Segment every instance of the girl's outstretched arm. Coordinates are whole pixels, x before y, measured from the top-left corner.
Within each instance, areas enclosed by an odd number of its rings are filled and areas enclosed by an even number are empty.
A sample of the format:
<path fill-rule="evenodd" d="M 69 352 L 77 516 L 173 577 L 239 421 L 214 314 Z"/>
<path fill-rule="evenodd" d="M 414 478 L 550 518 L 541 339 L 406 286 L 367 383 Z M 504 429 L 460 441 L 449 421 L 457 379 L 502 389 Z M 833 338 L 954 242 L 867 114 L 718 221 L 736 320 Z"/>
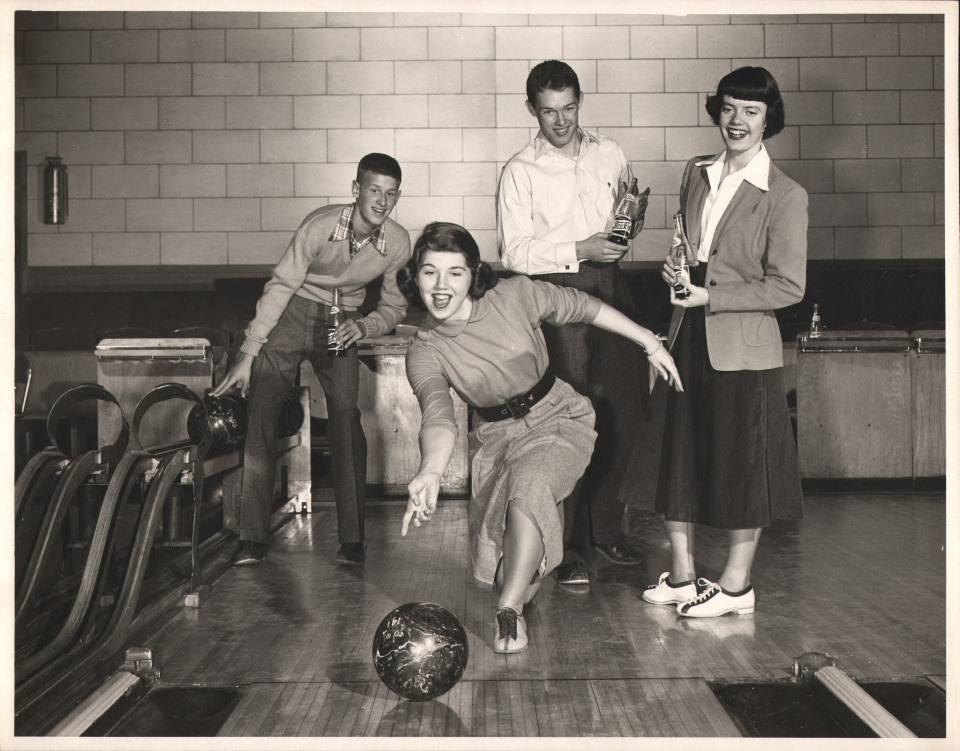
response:
<path fill-rule="evenodd" d="M 650 363 L 655 373 L 663 378 L 678 391 L 683 391 L 679 375 L 672 357 L 653 332 L 641 326 L 608 304 L 602 302 L 600 310 L 595 319 L 593 325 L 624 337 L 634 342 L 643 348 Z"/>

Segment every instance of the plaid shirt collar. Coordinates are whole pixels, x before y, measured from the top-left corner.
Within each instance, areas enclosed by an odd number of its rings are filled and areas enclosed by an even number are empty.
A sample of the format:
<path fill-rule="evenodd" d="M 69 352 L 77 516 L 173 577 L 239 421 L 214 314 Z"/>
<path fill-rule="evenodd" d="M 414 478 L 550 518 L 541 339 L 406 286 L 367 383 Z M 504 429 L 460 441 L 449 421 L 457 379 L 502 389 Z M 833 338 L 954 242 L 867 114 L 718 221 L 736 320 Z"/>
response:
<path fill-rule="evenodd" d="M 355 238 L 351 225 L 352 218 L 356 205 L 356 203 L 345 206 L 342 210 L 337 225 L 329 237 L 329 241 L 341 241 L 346 239 L 350 240 L 353 255 L 367 244 L 372 243 L 377 251 L 382 256 L 386 256 L 386 236 L 382 225 L 378 226 L 371 235 L 359 242 Z"/>

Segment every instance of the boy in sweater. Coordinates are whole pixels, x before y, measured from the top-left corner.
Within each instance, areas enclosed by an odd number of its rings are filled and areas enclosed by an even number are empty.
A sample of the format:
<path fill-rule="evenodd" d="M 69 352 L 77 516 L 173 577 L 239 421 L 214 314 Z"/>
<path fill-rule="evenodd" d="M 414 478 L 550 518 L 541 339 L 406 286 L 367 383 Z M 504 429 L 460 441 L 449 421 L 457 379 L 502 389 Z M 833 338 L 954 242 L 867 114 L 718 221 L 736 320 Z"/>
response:
<path fill-rule="evenodd" d="M 364 562 L 363 544 L 367 446 L 358 408 L 359 363 L 356 343 L 365 337 L 387 335 L 405 315 L 406 301 L 397 288 L 396 273 L 411 255 L 409 232 L 389 217 L 400 196 L 401 168 L 393 157 L 373 152 L 360 159 L 352 189 L 355 203 L 325 206 L 310 213 L 296 231 L 257 304 L 255 317 L 246 328 L 238 360 L 211 395 L 218 396 L 238 386 L 248 401 L 248 426 L 245 440 L 239 521 L 240 548 L 234 565 L 258 564 L 265 556 L 272 506 L 278 435 L 277 417 L 283 397 L 294 383 L 302 361 L 309 360 L 324 391 L 329 418 L 327 430 L 331 457 L 340 544 L 337 561 L 358 566 Z M 346 356 L 336 356 L 328 350 L 328 324 L 335 289 L 341 292 L 341 321 L 332 336 L 345 348 Z M 362 317 L 358 309 L 364 301 L 366 284 L 381 278 L 380 299 L 375 310 Z"/>

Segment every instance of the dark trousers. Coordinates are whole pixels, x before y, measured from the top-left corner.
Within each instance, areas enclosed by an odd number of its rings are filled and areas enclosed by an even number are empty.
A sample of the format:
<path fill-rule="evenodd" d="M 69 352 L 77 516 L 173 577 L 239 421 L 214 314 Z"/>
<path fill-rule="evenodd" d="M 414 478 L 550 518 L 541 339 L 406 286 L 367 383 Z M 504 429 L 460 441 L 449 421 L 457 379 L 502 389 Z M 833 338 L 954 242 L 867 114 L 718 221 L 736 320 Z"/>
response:
<path fill-rule="evenodd" d="M 273 506 L 278 437 L 278 416 L 283 398 L 295 382 L 301 362 L 309 360 L 324 391 L 328 413 L 327 437 L 329 442 L 338 524 L 338 536 L 341 543 L 363 542 L 367 448 L 358 409 L 359 363 L 356 346 L 350 347 L 344 357 L 333 357 L 327 352 L 326 343 L 328 307 L 294 295 L 253 364 L 248 403 L 248 425 L 245 442 L 239 525 L 240 539 L 266 542 L 270 534 L 269 521 Z M 348 311 L 349 318 L 359 315 Z"/>
<path fill-rule="evenodd" d="M 542 326 L 552 367 L 557 375 L 590 399 L 596 412 L 597 439 L 590 464 L 574 491 L 564 500 L 565 510 L 564 545 L 566 549 L 584 549 L 595 543 L 611 543 L 619 538 L 624 506 L 619 497 L 621 484 L 634 443 L 634 435 L 646 402 L 649 378 L 641 347 L 621 337 L 588 324 L 574 324 L 558 327 L 547 325 Z M 558 285 L 577 288 L 604 301 L 634 319 L 632 298 L 618 264 L 582 263 L 578 274 L 560 274 L 537 277 Z"/>

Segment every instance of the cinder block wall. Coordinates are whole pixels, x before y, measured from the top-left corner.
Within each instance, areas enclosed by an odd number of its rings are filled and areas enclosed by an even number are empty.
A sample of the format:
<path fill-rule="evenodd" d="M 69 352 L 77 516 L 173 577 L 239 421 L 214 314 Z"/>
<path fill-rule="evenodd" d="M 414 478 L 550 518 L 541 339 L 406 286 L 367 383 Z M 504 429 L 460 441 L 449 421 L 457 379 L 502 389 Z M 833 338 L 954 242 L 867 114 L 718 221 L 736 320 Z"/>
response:
<path fill-rule="evenodd" d="M 18 12 L 15 17 L 16 149 L 28 151 L 30 266 L 273 265 L 302 217 L 316 206 L 348 200 L 357 159 L 370 150 L 394 154 L 404 167 L 403 195 L 394 215 L 415 236 L 430 219 L 461 222 L 475 234 L 488 261 L 497 259 L 494 197 L 500 168 L 537 130 L 524 105 L 524 82 L 530 66 L 546 58 L 561 58 L 574 65 L 586 93 L 580 124 L 619 139 L 640 181 L 653 189 L 645 229 L 630 251 L 629 261 L 660 261 L 667 247 L 682 167 L 688 157 L 720 151 L 720 138 L 702 106 L 722 75 L 744 64 L 764 65 L 775 75 L 785 95 L 788 129 L 767 144 L 775 160 L 810 192 L 810 258 L 815 259 L 927 259 L 944 257 L 944 27 L 941 15 L 497 15 L 476 13 Z M 68 224 L 59 227 L 42 224 L 42 164 L 51 154 L 61 154 L 69 168 L 71 202 Z"/>

